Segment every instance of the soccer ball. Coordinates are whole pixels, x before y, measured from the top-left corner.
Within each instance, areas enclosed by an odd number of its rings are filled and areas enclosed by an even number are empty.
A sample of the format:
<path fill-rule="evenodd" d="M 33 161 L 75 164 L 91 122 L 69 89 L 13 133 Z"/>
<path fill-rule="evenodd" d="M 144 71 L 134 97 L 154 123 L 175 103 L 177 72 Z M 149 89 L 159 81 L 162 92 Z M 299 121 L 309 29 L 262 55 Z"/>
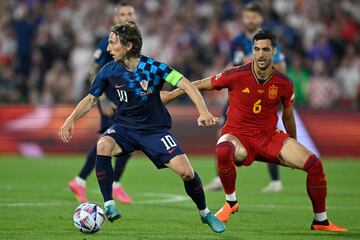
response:
<path fill-rule="evenodd" d="M 105 218 L 104 211 L 95 203 L 83 203 L 77 207 L 74 213 L 73 218 L 74 224 L 77 229 L 84 233 L 94 233 L 100 230 L 105 220 Z"/>

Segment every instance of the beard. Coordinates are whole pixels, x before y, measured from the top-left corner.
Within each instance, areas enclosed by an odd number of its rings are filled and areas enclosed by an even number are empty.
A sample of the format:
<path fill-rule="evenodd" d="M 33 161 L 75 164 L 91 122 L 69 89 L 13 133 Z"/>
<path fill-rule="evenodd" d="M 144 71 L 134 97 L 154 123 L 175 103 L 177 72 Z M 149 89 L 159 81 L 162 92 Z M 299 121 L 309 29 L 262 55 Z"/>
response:
<path fill-rule="evenodd" d="M 271 65 L 271 61 L 265 61 L 265 64 L 261 65 L 260 64 L 257 59 L 256 64 L 259 69 L 264 71 L 265 70 Z"/>

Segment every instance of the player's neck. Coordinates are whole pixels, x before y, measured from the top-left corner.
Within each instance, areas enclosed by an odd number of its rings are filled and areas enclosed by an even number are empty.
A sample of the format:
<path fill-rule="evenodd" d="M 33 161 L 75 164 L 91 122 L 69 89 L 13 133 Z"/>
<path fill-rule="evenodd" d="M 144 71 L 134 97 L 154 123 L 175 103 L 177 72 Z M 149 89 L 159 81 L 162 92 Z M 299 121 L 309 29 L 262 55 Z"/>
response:
<path fill-rule="evenodd" d="M 247 38 L 252 39 L 255 34 L 260 30 L 261 30 L 261 27 L 258 28 L 253 31 L 249 30 L 245 30 L 245 35 L 246 33 Z"/>
<path fill-rule="evenodd" d="M 255 65 L 254 67 L 254 71 L 256 75 L 257 78 L 260 79 L 267 79 L 268 77 L 272 75 L 275 70 L 273 66 L 271 64 L 270 66 L 263 70 L 259 68 Z"/>
<path fill-rule="evenodd" d="M 135 57 L 136 58 L 132 57 L 128 57 L 130 58 L 125 58 L 123 61 L 125 67 L 128 71 L 132 71 L 138 66 L 140 59 L 141 58 Z"/>

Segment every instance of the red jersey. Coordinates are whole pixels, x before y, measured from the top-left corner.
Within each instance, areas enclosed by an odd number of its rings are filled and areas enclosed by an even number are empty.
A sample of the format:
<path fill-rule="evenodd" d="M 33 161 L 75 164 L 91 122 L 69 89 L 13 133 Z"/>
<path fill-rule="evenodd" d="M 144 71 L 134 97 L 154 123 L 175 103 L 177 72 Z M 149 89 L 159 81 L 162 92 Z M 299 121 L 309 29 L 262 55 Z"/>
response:
<path fill-rule="evenodd" d="M 275 131 L 278 119 L 277 114 L 280 101 L 285 109 L 289 107 L 294 103 L 294 89 L 292 81 L 285 75 L 275 70 L 273 74 L 267 78 L 263 84 L 257 79 L 251 63 L 243 65 L 232 67 L 225 70 L 221 73 L 211 77 L 211 84 L 213 88 L 220 90 L 227 87 L 229 94 L 229 105 L 227 113 L 227 120 L 222 131 L 223 134 L 235 131 L 247 135 L 251 135 L 255 132 L 262 131 L 268 132 Z"/>

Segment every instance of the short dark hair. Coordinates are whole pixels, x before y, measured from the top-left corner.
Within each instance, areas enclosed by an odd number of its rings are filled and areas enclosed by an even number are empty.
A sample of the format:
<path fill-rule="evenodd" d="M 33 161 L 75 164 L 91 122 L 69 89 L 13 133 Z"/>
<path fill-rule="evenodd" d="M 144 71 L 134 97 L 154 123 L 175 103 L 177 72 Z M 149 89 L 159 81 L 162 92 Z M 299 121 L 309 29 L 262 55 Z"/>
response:
<path fill-rule="evenodd" d="M 254 1 L 255 2 L 250 2 L 244 6 L 244 11 L 250 11 L 258 13 L 262 16 L 264 16 L 264 9 L 262 5 L 258 2 Z"/>
<path fill-rule="evenodd" d="M 122 7 L 129 6 L 133 7 L 134 6 L 129 3 L 131 2 L 125 1 L 120 1 L 118 2 L 117 2 L 115 6 L 118 7 Z"/>
<path fill-rule="evenodd" d="M 141 50 L 143 42 L 142 41 L 142 37 L 141 32 L 137 25 L 133 22 L 124 22 L 126 23 L 118 24 L 112 27 L 112 32 L 119 36 L 119 39 L 122 45 L 127 45 L 132 42 L 132 48 L 129 50 L 128 55 L 130 57 L 139 57 L 140 55 Z"/>
<path fill-rule="evenodd" d="M 267 30 L 261 30 L 259 31 L 255 34 L 253 38 L 253 44 L 254 42 L 254 41 L 263 40 L 267 40 L 267 39 L 271 41 L 271 45 L 274 47 L 276 47 L 276 41 L 277 43 L 276 37 L 271 31 Z"/>

